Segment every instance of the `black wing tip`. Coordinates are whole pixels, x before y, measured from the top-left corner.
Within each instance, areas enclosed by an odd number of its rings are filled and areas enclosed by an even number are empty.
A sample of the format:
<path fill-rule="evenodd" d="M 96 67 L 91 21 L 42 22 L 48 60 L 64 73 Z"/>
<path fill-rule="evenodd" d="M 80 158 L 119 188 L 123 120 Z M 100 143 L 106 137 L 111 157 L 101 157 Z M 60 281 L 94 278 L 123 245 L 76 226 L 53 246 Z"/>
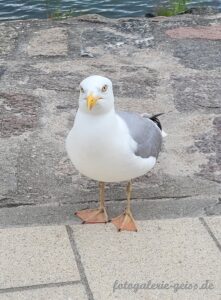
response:
<path fill-rule="evenodd" d="M 158 118 L 160 116 L 164 114 L 165 113 L 160 113 L 156 114 L 151 117 L 150 116 L 150 120 L 152 120 L 155 124 L 156 122 L 156 124 L 160 129 L 162 132 L 162 126 Z"/>
<path fill-rule="evenodd" d="M 150 118 L 155 118 L 156 116 L 156 118 L 160 116 L 166 114 L 164 113 L 159 113 L 154 115 Z"/>

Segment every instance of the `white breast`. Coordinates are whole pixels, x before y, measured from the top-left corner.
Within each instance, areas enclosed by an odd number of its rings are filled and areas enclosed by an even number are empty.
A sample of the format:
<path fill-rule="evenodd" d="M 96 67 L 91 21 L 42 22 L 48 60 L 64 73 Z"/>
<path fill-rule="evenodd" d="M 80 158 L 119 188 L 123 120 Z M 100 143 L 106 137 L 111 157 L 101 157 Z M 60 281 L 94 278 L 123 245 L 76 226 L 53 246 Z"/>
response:
<path fill-rule="evenodd" d="M 83 174 L 95 180 L 107 182 L 115 182 L 128 180 L 143 175 L 153 167 L 156 161 L 156 159 L 152 157 L 145 159 L 139 157 L 134 154 L 137 146 L 135 141 L 130 136 L 127 126 L 121 118 L 112 111 L 104 115 L 90 115 L 78 111 L 76 116 L 74 125 L 67 137 L 66 142 L 66 148 L 69 156 L 75 167 Z"/>

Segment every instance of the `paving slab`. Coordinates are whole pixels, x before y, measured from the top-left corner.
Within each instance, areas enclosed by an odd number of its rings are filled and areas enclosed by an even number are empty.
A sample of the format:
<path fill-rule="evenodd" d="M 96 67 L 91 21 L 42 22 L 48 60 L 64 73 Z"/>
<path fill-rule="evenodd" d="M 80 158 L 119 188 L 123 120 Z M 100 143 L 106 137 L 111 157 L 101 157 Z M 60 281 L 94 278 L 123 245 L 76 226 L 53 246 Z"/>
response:
<path fill-rule="evenodd" d="M 37 56 L 41 55 L 42 56 L 66 56 L 67 54 L 67 34 L 65 29 L 54 27 L 56 28 L 53 28 L 42 30 L 35 32 L 29 44 L 27 48 L 28 55 L 33 56 Z"/>
<path fill-rule="evenodd" d="M 55 283 L 80 280 L 80 276 L 77 267 L 71 246 L 66 232 L 65 227 L 60 226 L 48 227 L 30 227 L 26 228 L 0 229 L 0 289 L 12 288 L 26 286 L 30 286 L 49 283 Z"/>
<path fill-rule="evenodd" d="M 139 232 L 135 233 L 124 232 L 118 233 L 112 224 L 106 225 L 76 225 L 72 226 L 77 245 L 88 281 L 95 300 L 106 299 L 205 299 L 221 299 L 221 278 L 220 251 L 203 225 L 198 218 L 182 218 L 175 220 L 166 220 L 144 221 L 138 222 Z"/>
<path fill-rule="evenodd" d="M 0 299 L 3 300 L 47 300 L 86 300 L 87 298 L 83 286 L 80 284 L 76 284 L 71 286 L 57 287 L 52 287 L 44 288 L 32 289 L 23 291 L 6 293 L 4 294 L 0 294 Z"/>

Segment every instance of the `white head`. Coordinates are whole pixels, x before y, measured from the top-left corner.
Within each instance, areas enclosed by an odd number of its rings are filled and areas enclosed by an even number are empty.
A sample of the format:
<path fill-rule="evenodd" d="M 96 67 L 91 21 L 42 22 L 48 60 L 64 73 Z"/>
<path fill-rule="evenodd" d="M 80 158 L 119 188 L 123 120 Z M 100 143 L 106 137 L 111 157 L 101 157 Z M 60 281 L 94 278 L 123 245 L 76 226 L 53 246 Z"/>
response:
<path fill-rule="evenodd" d="M 114 109 L 114 97 L 112 87 L 112 83 L 108 78 L 96 75 L 92 75 L 84 79 L 80 84 L 79 109 L 85 112 L 92 114 L 99 114 L 106 113 L 113 109 Z"/>

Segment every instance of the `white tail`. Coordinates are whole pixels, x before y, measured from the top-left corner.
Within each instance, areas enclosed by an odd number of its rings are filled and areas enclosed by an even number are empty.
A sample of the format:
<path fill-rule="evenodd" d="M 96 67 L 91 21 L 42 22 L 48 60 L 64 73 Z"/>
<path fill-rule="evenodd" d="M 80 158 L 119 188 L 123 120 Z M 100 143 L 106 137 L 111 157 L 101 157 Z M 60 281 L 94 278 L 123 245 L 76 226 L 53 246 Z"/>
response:
<path fill-rule="evenodd" d="M 162 137 L 166 137 L 168 134 L 162 130 L 161 132 L 162 136 Z"/>

